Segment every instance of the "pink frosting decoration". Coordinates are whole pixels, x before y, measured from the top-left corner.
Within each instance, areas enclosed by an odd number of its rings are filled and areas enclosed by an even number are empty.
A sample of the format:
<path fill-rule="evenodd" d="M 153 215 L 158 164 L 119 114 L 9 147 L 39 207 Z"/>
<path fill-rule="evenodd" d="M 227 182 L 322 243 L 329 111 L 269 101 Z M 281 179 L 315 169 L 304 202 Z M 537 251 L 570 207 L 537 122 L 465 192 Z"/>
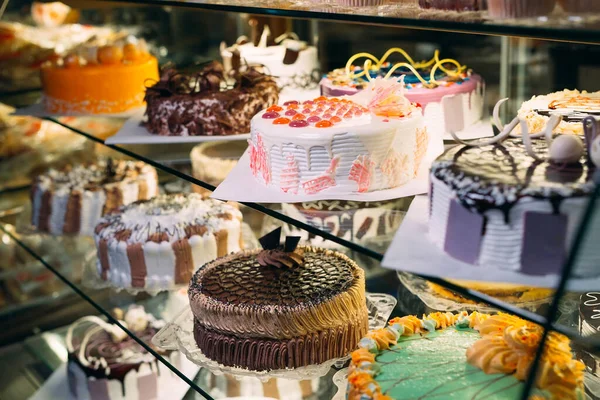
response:
<path fill-rule="evenodd" d="M 250 166 L 254 176 L 261 174 L 265 182 L 265 184 L 269 184 L 271 180 L 271 173 L 268 160 L 268 153 L 267 153 L 263 142 L 262 137 L 259 133 L 257 136 L 257 142 L 255 146 L 249 139 Z"/>
<path fill-rule="evenodd" d="M 434 88 L 427 88 L 420 85 L 416 85 L 412 87 L 407 87 L 404 94 L 409 101 L 420 104 L 424 107 L 430 103 L 439 103 L 443 97 L 457 94 L 470 93 L 477 89 L 478 85 L 483 85 L 483 80 L 480 75 L 474 74 L 464 76 L 470 78 L 460 83 L 449 83 L 446 85 L 441 85 Z M 321 82 L 321 93 L 326 96 L 336 96 L 353 95 L 362 91 L 354 87 L 334 85 L 331 80 L 324 78 Z"/>
<path fill-rule="evenodd" d="M 401 176 L 399 172 L 407 169 L 408 157 L 404 155 L 400 157 L 399 153 L 392 149 L 390 150 L 381 164 L 380 167 L 382 171 L 385 175 L 390 185 L 397 186 Z"/>
<path fill-rule="evenodd" d="M 340 158 L 335 156 L 331 161 L 330 165 L 325 174 L 317 178 L 307 181 L 302 184 L 304 191 L 308 194 L 314 194 L 336 185 L 335 176 L 335 172 L 337 168 Z"/>
<path fill-rule="evenodd" d="M 283 192 L 288 193 L 297 194 L 299 185 L 299 172 L 298 165 L 293 154 L 287 154 L 287 167 L 283 169 L 280 175 L 280 185 Z"/>
<path fill-rule="evenodd" d="M 358 182 L 358 192 L 363 193 L 368 191 L 371 182 L 372 170 L 375 164 L 373 161 L 371 161 L 368 155 L 359 155 L 353 163 L 349 173 L 349 179 Z"/>

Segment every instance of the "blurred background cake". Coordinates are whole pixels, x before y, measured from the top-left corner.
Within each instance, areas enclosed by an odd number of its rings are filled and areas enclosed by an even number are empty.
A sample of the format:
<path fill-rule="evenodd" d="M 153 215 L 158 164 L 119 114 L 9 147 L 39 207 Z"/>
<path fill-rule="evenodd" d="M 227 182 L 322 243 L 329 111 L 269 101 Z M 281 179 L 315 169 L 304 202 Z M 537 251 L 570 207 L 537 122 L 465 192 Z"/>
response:
<path fill-rule="evenodd" d="M 41 231 L 57 234 L 67 233 L 85 235 L 91 235 L 95 226 L 101 216 L 125 204 L 151 198 L 158 194 L 158 185 L 156 169 L 142 162 L 107 159 L 93 163 L 72 165 L 60 169 L 50 169 L 36 178 L 31 190 L 32 214 L 32 225 Z"/>

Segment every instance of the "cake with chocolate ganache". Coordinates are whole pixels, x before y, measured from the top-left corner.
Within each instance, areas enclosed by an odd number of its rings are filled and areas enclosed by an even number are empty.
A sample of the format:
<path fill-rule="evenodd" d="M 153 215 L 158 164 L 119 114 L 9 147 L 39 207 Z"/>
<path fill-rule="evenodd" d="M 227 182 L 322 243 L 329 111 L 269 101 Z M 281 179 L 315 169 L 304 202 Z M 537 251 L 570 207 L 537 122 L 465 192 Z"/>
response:
<path fill-rule="evenodd" d="M 435 244 L 451 256 L 467 264 L 474 265 L 479 272 L 488 269 L 516 271 L 533 276 L 560 274 L 568 252 L 595 186 L 592 179 L 595 168 L 587 159 L 583 142 L 576 135 L 559 135 L 552 139 L 528 139 L 529 145 L 518 139 L 507 138 L 519 121 L 518 117 L 495 139 L 453 147 L 438 158 L 431 167 L 429 234 Z M 598 276 L 597 261 L 600 256 L 598 249 L 592 246 L 589 251 L 582 252 L 573 273 L 577 278 Z M 527 130 L 526 122 L 521 120 L 521 125 Z"/>
<path fill-rule="evenodd" d="M 117 325 L 110 324 L 95 316 L 87 316 L 78 320 L 69 327 L 66 338 L 68 357 L 67 373 L 69 390 L 73 399 L 84 400 L 117 400 L 136 399 L 153 400 L 165 397 L 174 385 L 180 384 L 179 378 Z M 114 317 L 118 319 L 121 324 L 174 366 L 179 369 L 183 360 L 179 352 L 165 351 L 152 346 L 151 339 L 165 324 L 163 320 L 158 320 L 144 310 L 142 306 L 132 305 L 127 310 L 117 309 L 113 310 Z"/>
<path fill-rule="evenodd" d="M 146 89 L 145 100 L 147 104 L 145 125 L 150 133 L 168 136 L 218 136 L 250 133 L 250 120 L 255 114 L 277 102 L 279 90 L 274 79 L 250 67 L 242 69 L 233 76 L 235 82 L 232 87 L 228 87 L 223 73 L 223 66 L 217 62 L 212 62 L 197 73 L 192 75 L 171 69 L 164 70 L 159 81 Z"/>
<path fill-rule="evenodd" d="M 493 315 L 462 312 L 458 314 L 435 312 L 419 318 L 413 315 L 393 318 L 386 327 L 368 333 L 359 343 L 359 349 L 353 352 L 348 377 L 347 400 L 469 399 L 510 400 L 523 398 L 523 391 L 543 333 L 543 327 L 508 314 Z M 555 332 L 550 332 L 546 344 L 546 350 L 540 361 L 537 379 L 528 396 L 529 400 L 584 400 L 583 373 L 583 364 L 574 359 L 568 337 Z"/>
<path fill-rule="evenodd" d="M 364 271 L 343 254 L 324 249 L 297 245 L 299 237 L 287 237 L 284 246 L 279 245 L 280 228 L 260 239 L 264 249 L 240 252 L 220 258 L 205 265 L 192 278 L 189 291 L 190 304 L 194 317 L 194 334 L 197 345 L 205 356 L 223 365 L 261 371 L 301 367 L 345 356 L 355 349 L 358 341 L 368 331 L 368 312 L 366 306 Z"/>
<path fill-rule="evenodd" d="M 98 250 L 97 272 L 102 279 L 117 287 L 164 290 L 188 283 L 193 273 L 204 264 L 216 258 L 241 249 L 242 245 L 241 221 L 242 215 L 238 209 L 221 201 L 209 199 L 203 200 L 199 194 L 160 195 L 148 201 L 135 202 L 103 217 L 98 223 L 95 229 L 95 239 Z"/>
<path fill-rule="evenodd" d="M 51 169 L 38 176 L 32 186 L 31 192 L 32 212 L 32 225 L 40 231 L 56 234 L 69 234 L 92 235 L 95 226 L 102 215 L 121 206 L 137 201 L 151 198 L 158 194 L 158 183 L 156 169 L 141 162 L 107 159 L 88 164 L 70 165 L 62 169 Z"/>

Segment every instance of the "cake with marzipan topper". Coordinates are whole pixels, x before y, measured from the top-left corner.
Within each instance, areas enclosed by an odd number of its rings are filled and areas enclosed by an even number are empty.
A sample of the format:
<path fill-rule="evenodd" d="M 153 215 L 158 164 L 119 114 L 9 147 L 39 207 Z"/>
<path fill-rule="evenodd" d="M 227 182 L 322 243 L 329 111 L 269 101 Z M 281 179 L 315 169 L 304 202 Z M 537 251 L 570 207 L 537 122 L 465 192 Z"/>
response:
<path fill-rule="evenodd" d="M 167 136 L 214 136 L 246 134 L 250 131 L 250 120 L 259 111 L 278 102 L 278 88 L 275 80 L 251 67 L 240 69 L 233 77 L 235 82 L 232 86 L 222 89 L 226 84 L 222 65 L 217 62 L 211 62 L 200 71 L 194 74 L 185 74 L 170 68 L 163 71 L 160 81 L 146 88 L 145 100 L 147 104 L 145 125 L 150 133 Z"/>
<path fill-rule="evenodd" d="M 455 259 L 474 266 L 478 272 L 487 269 L 509 270 L 536 276 L 560 274 L 569 248 L 595 186 L 592 179 L 595 168 L 587 159 L 584 143 L 576 135 L 560 135 L 552 139 L 552 129 L 561 118 L 554 116 L 547 126 L 546 133 L 548 140 L 532 139 L 529 135 L 526 121 L 516 118 L 494 139 L 463 144 L 450 149 L 433 163 L 431 171 L 429 234 L 434 243 Z M 588 251 L 580 257 L 573 276 L 592 277 L 597 275 L 598 251 Z M 523 139 L 510 139 L 509 135 L 518 123 L 523 129 Z"/>
<path fill-rule="evenodd" d="M 349 370 L 347 400 L 381 400 L 436 399 L 447 398 L 470 399 L 509 400 L 520 399 L 543 332 L 543 327 L 507 314 L 490 315 L 463 312 L 459 314 L 447 313 L 432 313 L 420 319 L 415 316 L 407 316 L 390 320 L 387 327 L 370 332 L 359 342 L 359 349 L 354 352 Z M 533 400 L 551 399 L 560 400 L 579 400 L 584 398 L 583 377 L 583 364 L 573 359 L 568 337 L 550 331 L 538 372 L 539 376 L 529 398 Z"/>
<path fill-rule="evenodd" d="M 260 239 L 264 249 L 235 253 L 210 262 L 200 269 L 191 280 L 189 292 L 190 303 L 194 319 L 194 337 L 199 348 L 206 357 L 224 365 L 260 371 L 302 367 L 345 356 L 356 347 L 358 340 L 368 331 L 368 314 L 366 305 L 364 272 L 350 259 L 339 253 L 323 249 L 297 245 L 299 238 L 287 237 L 284 246 L 279 245 L 280 228 Z"/>
<path fill-rule="evenodd" d="M 43 101 L 45 110 L 52 113 L 72 113 L 107 114 L 124 112 L 142 106 L 144 102 L 145 83 L 149 80 L 158 81 L 158 60 L 148 52 L 145 42 L 136 40 L 128 43 L 120 41 L 105 46 L 84 46 L 75 53 L 69 54 L 55 62 L 43 66 L 41 74 L 42 79 Z"/>
<path fill-rule="evenodd" d="M 139 200 L 149 199 L 158 193 L 158 184 L 156 170 L 152 167 L 141 162 L 107 159 L 91 164 L 79 164 L 59 169 L 51 169 L 36 178 L 31 190 L 32 212 L 32 225 L 39 230 L 53 234 L 76 233 L 83 235 L 92 235 L 95 225 L 102 215 L 121 206 Z"/>
<path fill-rule="evenodd" d="M 364 89 L 372 77 L 382 77 L 399 80 L 403 76 L 404 94 L 408 100 L 421 106 L 427 127 L 431 134 L 443 134 L 449 131 L 445 122 L 448 115 L 459 118 L 465 129 L 482 120 L 484 108 L 485 83 L 482 78 L 454 59 L 440 59 L 439 51 L 435 51 L 433 58 L 426 61 L 416 61 L 401 48 L 391 48 L 380 59 L 369 53 L 359 53 L 351 57 L 344 68 L 336 69 L 324 77 L 320 83 L 321 93 L 327 96 L 355 95 Z M 400 54 L 406 61 L 394 63 L 387 61 L 396 54 Z M 444 105 L 443 99 L 451 97 L 455 100 L 450 104 Z M 363 64 L 353 65 L 359 60 Z"/>
<path fill-rule="evenodd" d="M 257 114 L 252 120 L 252 127 L 249 145 L 250 166 L 253 174 L 260 183 L 289 194 L 344 193 L 361 193 L 397 187 L 415 178 L 428 147 L 429 139 L 420 108 L 408 101 L 404 96 L 403 83 L 377 78 L 362 92 L 350 98 L 329 98 L 321 97 L 303 102 L 289 101 L 279 106 L 273 106 Z"/>
<path fill-rule="evenodd" d="M 88 316 L 78 320 L 69 327 L 66 338 L 68 357 L 67 373 L 69 390 L 73 398 L 81 400 L 120 400 L 133 399 L 156 400 L 163 397 L 174 385 L 180 384 L 180 379 L 161 362 L 143 348 L 117 325 L 110 324 L 95 316 Z M 151 314 L 147 314 L 142 306 L 129 306 L 127 312 L 117 308 L 113 312 L 121 324 L 150 346 L 152 337 L 164 326 L 164 321 L 155 319 Z M 181 365 L 181 353 L 152 348 L 178 369 Z"/>
<path fill-rule="evenodd" d="M 206 263 L 229 253 L 238 251 L 242 248 L 241 215 L 240 211 L 227 203 L 211 199 L 203 200 L 199 194 L 178 195 L 162 195 L 147 201 L 135 202 L 103 217 L 98 223 L 95 229 L 95 239 L 98 249 L 98 258 L 97 271 L 102 280 L 110 281 L 115 287 L 165 290 L 177 285 L 187 284 L 195 271 Z"/>

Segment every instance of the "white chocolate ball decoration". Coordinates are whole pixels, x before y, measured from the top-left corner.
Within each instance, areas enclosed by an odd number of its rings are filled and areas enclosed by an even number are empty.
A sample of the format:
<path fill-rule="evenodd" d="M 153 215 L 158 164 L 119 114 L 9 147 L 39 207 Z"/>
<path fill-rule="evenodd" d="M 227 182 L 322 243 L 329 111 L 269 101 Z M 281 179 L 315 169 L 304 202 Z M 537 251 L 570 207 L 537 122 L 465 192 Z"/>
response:
<path fill-rule="evenodd" d="M 550 146 L 549 153 L 549 157 L 552 162 L 569 164 L 579 162 L 584 153 L 584 145 L 582 140 L 577 135 L 560 135 L 553 140 Z"/>

